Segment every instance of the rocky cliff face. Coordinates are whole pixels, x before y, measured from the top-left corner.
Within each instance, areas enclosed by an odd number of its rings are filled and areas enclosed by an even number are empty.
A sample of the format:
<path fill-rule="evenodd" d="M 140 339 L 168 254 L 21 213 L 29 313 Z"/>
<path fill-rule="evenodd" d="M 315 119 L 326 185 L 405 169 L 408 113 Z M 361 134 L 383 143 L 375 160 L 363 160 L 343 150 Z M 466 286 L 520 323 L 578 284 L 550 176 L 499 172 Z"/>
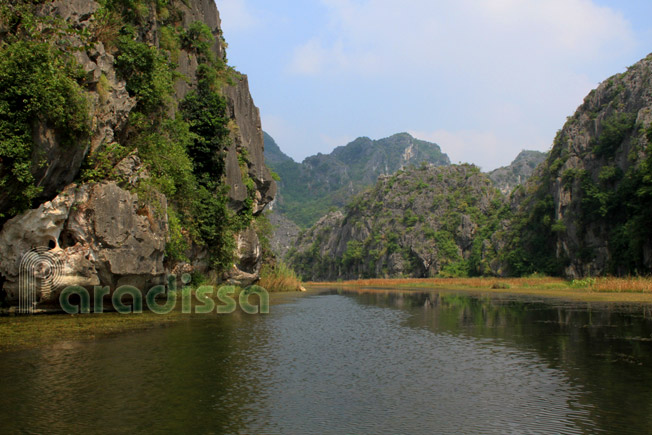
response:
<path fill-rule="evenodd" d="M 331 209 L 345 206 L 353 196 L 374 184 L 380 175 L 389 175 L 404 167 L 425 162 L 439 166 L 449 165 L 450 161 L 447 155 L 443 153 L 438 145 L 416 139 L 404 132 L 381 140 L 374 140 L 364 137 L 359 138 L 345 146 L 338 147 L 329 155 L 320 154 L 306 158 L 300 165 L 282 153 L 271 137 L 268 138 L 269 147 L 268 160 L 271 168 L 278 173 L 280 177 L 278 198 L 275 207 L 278 212 L 302 227 L 310 226 Z"/>
<path fill-rule="evenodd" d="M 238 162 L 238 157 L 244 149 L 248 159 L 247 168 L 249 177 L 255 182 L 256 186 L 254 213 L 258 215 L 276 196 L 276 185 L 265 162 L 263 135 L 259 110 L 255 105 L 251 96 L 246 75 L 241 77 L 237 84 L 224 88 L 224 93 L 228 102 L 228 115 L 237 124 L 237 129 L 232 133 L 234 141 L 232 146 L 228 150 L 226 159 L 227 163 L 226 183 L 231 187 L 230 196 L 232 200 L 240 202 L 244 199 L 246 191 Z"/>
<path fill-rule="evenodd" d="M 46 247 L 49 255 L 54 256 L 62 267 L 58 288 L 47 294 L 40 294 L 38 301 L 43 304 L 57 304 L 59 287 L 78 286 L 90 288 L 97 285 L 108 286 L 115 289 L 122 285 L 130 285 L 140 289 L 149 289 L 152 285 L 165 283 L 166 270 L 163 265 L 168 227 L 164 208 L 159 210 L 139 204 L 137 196 L 119 187 L 112 182 L 80 186 L 70 185 L 54 199 L 7 222 L 0 234 L 0 246 L 1 252 L 0 267 L 6 280 L 3 288 L 10 302 L 18 298 L 21 259 L 25 253 L 35 248 Z"/>
<path fill-rule="evenodd" d="M 1 291 L 11 300 L 15 299 L 20 259 L 30 249 L 47 247 L 64 264 L 66 284 L 118 286 L 126 283 L 140 287 L 161 282 L 166 273 L 197 270 L 208 272 L 210 268 L 205 249 L 192 243 L 186 250 L 186 261 L 168 259 L 165 245 L 170 242 L 167 196 L 155 191 L 139 199 L 140 181 L 149 179 L 149 174 L 157 169 L 139 159 L 140 145 L 127 156 L 111 161 L 109 151 L 130 141 L 140 144 L 143 137 L 134 138 L 135 114 L 144 97 L 129 87 L 129 81 L 116 68 L 117 56 L 124 55 L 115 47 L 123 24 L 122 19 L 111 21 L 98 2 L 83 0 L 45 2 L 35 10 L 36 17 L 57 17 L 66 31 L 74 29 L 64 38 L 84 76 L 77 80 L 88 108 L 89 126 L 86 134 L 75 136 L 75 143 L 63 143 L 65 128 L 50 125 L 45 117 L 35 117 L 32 130 L 32 174 L 39 192 L 31 201 L 32 209 L 11 217 L 13 199 L 4 190 L 0 195 L 0 216 L 4 216 L 0 237 L 0 273 L 4 285 Z M 174 83 L 171 97 L 164 98 L 168 113 L 162 119 L 174 119 L 180 103 L 188 94 L 196 90 L 208 57 L 214 65 L 221 65 L 225 59 L 218 12 L 213 0 L 173 0 L 165 7 L 144 0 L 140 0 L 136 27 L 138 40 L 153 49 L 143 51 L 143 62 L 167 43 L 169 56 L 175 58 L 178 76 Z M 274 197 L 276 186 L 264 162 L 263 141 L 259 112 L 250 95 L 246 76 L 227 71 L 230 75 L 219 92 L 226 102 L 224 123 L 228 125 L 230 141 L 217 154 L 224 166 L 222 183 L 227 186 L 230 212 L 237 216 L 244 213 L 259 214 Z M 261 248 L 256 234 L 251 225 L 234 235 L 235 265 L 223 278 L 246 285 L 257 279 L 261 263 Z M 9 41 L 22 41 L 3 20 L 0 24 L 0 38 Z M 80 179 L 80 169 L 88 163 L 89 155 L 94 156 L 93 180 Z M 1 159 L 0 176 L 9 173 L 8 159 Z M 31 35 L 24 38 L 36 44 L 41 42 Z M 209 29 L 212 37 L 200 34 L 203 28 Z M 74 35 L 97 35 L 89 40 Z M 199 44 L 206 40 L 210 41 L 205 49 Z M 169 43 L 171 33 L 175 43 Z M 106 160 L 96 164 L 100 157 Z M 169 157 L 162 153 L 160 159 Z"/>
<path fill-rule="evenodd" d="M 651 273 L 652 265 L 652 162 L 650 144 L 652 135 L 652 57 L 648 57 L 622 73 L 611 77 L 588 95 L 580 107 L 559 132 L 547 160 L 537 170 L 526 186 L 515 193 L 513 202 L 518 205 L 518 215 L 513 226 L 509 251 L 506 255 L 512 273 L 522 274 L 535 271 L 577 277 L 610 274 Z"/>
<path fill-rule="evenodd" d="M 496 274 L 500 272 L 497 257 L 500 240 L 496 235 L 506 227 L 505 214 L 509 212 L 504 198 L 485 174 L 472 165 L 438 167 L 423 165 L 422 167 L 400 171 L 392 176 L 381 176 L 374 188 L 359 195 L 346 207 L 346 213 L 335 211 L 322 218 L 311 228 L 299 236 L 294 250 L 289 253 L 290 263 L 304 279 L 319 280 L 370 277 L 429 277 L 438 275 L 451 276 L 470 274 Z"/>
<path fill-rule="evenodd" d="M 532 175 L 536 167 L 546 159 L 547 154 L 542 152 L 523 150 L 509 166 L 499 168 L 487 173 L 496 186 L 500 189 L 502 193 L 507 195 L 512 192 L 514 188 L 525 183 Z"/>
<path fill-rule="evenodd" d="M 272 250 L 277 257 L 281 259 L 284 259 L 288 252 L 295 246 L 296 240 L 300 232 L 300 228 L 293 222 L 275 211 L 272 211 L 268 216 L 270 224 L 272 225 L 272 233 L 270 242 Z"/>

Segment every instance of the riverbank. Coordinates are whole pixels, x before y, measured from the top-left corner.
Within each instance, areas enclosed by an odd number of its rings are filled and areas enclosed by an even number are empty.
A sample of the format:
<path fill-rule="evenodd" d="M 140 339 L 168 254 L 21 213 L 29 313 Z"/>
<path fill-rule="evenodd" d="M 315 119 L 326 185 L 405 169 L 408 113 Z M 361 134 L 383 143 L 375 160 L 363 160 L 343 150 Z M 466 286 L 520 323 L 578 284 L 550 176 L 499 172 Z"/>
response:
<path fill-rule="evenodd" d="M 602 278 L 568 281 L 560 278 L 542 277 L 530 277 L 526 278 L 439 278 L 417 279 L 374 279 L 333 282 L 312 282 L 304 284 L 310 289 L 316 289 L 326 287 L 397 289 L 415 289 L 423 290 L 428 289 L 464 291 L 478 293 L 493 293 L 532 296 L 590 302 L 623 303 L 652 303 L 652 278 L 639 277 L 633 278 Z"/>
<path fill-rule="evenodd" d="M 125 332 L 139 331 L 156 327 L 165 327 L 177 322 L 185 317 L 180 313 L 174 312 L 167 315 L 158 315 L 151 313 L 128 315 L 122 315 L 118 313 L 108 313 L 93 315 L 70 315 L 62 314 L 0 317 L 0 352 L 15 350 L 35 348 L 70 341 L 86 341 L 114 336 Z"/>
<path fill-rule="evenodd" d="M 79 315 L 57 314 L 40 314 L 28 316 L 20 316 L 14 315 L 0 316 L 0 353 L 10 351 L 38 348 L 68 342 L 83 342 L 151 329 L 171 326 L 183 321 L 187 321 L 194 316 L 207 315 L 218 316 L 216 313 L 191 315 L 182 313 L 179 308 L 167 314 L 156 314 L 146 310 L 141 314 L 122 314 L 115 312 L 106 312 L 102 314 L 85 314 Z M 302 294 L 301 292 L 279 292 L 270 294 L 270 306 L 285 302 Z M 233 299 L 237 299 L 241 289 L 238 289 Z M 237 308 L 236 315 L 241 313 L 241 308 Z"/>
<path fill-rule="evenodd" d="M 623 303 L 631 304 L 644 303 L 652 303 L 652 278 L 631 278 L 627 279 L 605 278 L 576 281 L 567 281 L 559 278 L 541 277 L 504 279 L 485 278 L 431 279 L 379 279 L 321 283 L 305 283 L 308 289 L 317 290 L 324 288 L 374 289 L 433 290 L 452 290 L 472 293 L 503 294 L 530 296 L 588 302 Z M 67 342 L 80 342 L 98 339 L 155 328 L 171 326 L 181 321 L 187 320 L 191 317 L 176 310 L 166 315 L 159 315 L 149 312 L 141 314 L 125 315 L 117 313 L 107 313 L 100 315 L 67 315 L 63 314 L 24 316 L 10 316 L 0 317 L 0 353 L 9 351 L 42 347 Z M 285 302 L 302 294 L 298 292 L 270 293 L 270 304 L 274 305 Z"/>

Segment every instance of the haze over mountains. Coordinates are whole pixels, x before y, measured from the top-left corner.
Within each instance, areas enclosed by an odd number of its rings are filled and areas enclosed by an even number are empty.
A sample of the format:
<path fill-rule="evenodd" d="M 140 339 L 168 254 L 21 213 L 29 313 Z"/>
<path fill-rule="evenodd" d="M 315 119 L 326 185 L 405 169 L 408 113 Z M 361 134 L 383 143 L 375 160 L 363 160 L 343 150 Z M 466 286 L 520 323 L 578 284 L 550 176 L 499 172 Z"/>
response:
<path fill-rule="evenodd" d="M 538 165 L 542 163 L 546 158 L 548 154 L 543 152 L 525 150 L 521 152 L 509 166 L 498 168 L 488 173 L 489 177 L 500 190 L 503 194 L 508 194 L 517 186 L 526 182 L 530 177 Z"/>

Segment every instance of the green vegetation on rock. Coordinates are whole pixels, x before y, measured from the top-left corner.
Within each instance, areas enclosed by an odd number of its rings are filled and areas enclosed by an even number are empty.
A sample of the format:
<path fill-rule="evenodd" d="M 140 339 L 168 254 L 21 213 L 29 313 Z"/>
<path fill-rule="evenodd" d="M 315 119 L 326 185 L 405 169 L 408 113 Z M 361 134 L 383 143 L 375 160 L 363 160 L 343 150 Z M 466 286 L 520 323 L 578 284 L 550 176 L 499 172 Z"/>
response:
<path fill-rule="evenodd" d="M 129 94 L 137 99 L 137 104 L 130 116 L 127 139 L 123 145 L 129 153 L 136 151 L 146 165 L 152 177 L 137 187 L 141 199 L 156 198 L 148 193 L 150 189 L 165 194 L 173 211 L 174 236 L 167 251 L 171 259 L 182 260 L 190 242 L 209 249 L 212 267 L 219 271 L 228 269 L 233 261 L 234 243 L 233 234 L 249 225 L 250 219 L 240 219 L 228 210 L 228 188 L 224 183 L 224 152 L 230 141 L 225 99 L 220 93 L 224 75 L 230 73 L 225 65 L 213 57 L 210 48 L 215 39 L 205 23 L 195 22 L 188 29 L 167 34 L 168 38 L 177 38 L 177 43 L 168 42 L 169 51 L 138 40 L 136 30 L 130 24 L 121 28 L 117 43 L 116 70 L 126 81 Z M 187 94 L 175 110 L 173 96 L 175 80 L 179 79 L 172 53 L 178 46 L 193 52 L 199 63 L 196 89 Z M 106 7 L 121 13 L 126 20 L 137 20 L 132 9 L 119 2 L 107 2 Z M 160 8 L 161 4 L 147 6 Z M 178 237 L 184 233 L 190 237 Z"/>
<path fill-rule="evenodd" d="M 454 165 L 445 167 L 426 166 L 398 171 L 395 175 L 381 177 L 373 188 L 358 195 L 346 206 L 346 214 L 336 212 L 326 216 L 314 226 L 299 236 L 296 249 L 288 253 L 291 264 L 304 279 L 315 280 L 384 277 L 415 277 L 496 275 L 500 273 L 496 241 L 496 235 L 504 231 L 504 221 L 510 217 L 510 210 L 501 194 L 477 167 L 470 165 Z"/>
<path fill-rule="evenodd" d="M 450 164 L 449 158 L 442 152 L 438 145 L 416 139 L 406 133 L 400 133 L 387 138 L 375 141 L 365 137 L 359 138 L 345 146 L 338 147 L 329 155 L 320 154 L 306 158 L 301 164 L 295 162 L 283 153 L 269 135 L 265 136 L 265 153 L 268 164 L 280 177 L 277 210 L 301 227 L 305 228 L 313 224 L 331 209 L 344 207 L 355 194 L 369 187 L 373 186 L 380 175 L 389 175 L 408 165 L 417 165 L 424 162 L 437 166 Z"/>
<path fill-rule="evenodd" d="M 225 182 L 225 153 L 232 142 L 231 133 L 235 124 L 227 115 L 227 104 L 221 88 L 237 79 L 237 74 L 213 50 L 217 37 L 223 45 L 221 34 L 199 21 L 183 26 L 182 2 L 174 0 L 101 0 L 94 10 L 91 25 L 82 29 L 72 27 L 62 18 L 45 16 L 38 11 L 45 1 L 18 1 L 0 5 L 0 29 L 10 29 L 1 35 L 0 58 L 0 196 L 11 200 L 12 206 L 0 217 L 9 218 L 33 206 L 40 198 L 41 188 L 33 175 L 34 169 L 47 164 L 35 146 L 33 130 L 37 121 L 56 131 L 58 143 L 65 147 L 81 147 L 84 154 L 88 150 L 91 128 L 89 94 L 96 91 L 101 104 L 109 98 L 111 84 L 104 73 L 90 85 L 86 73 L 73 55 L 77 51 L 85 53 L 99 43 L 112 53 L 117 79 L 125 81 L 127 93 L 136 101 L 126 125 L 114 138 L 114 142 L 95 147 L 85 160 L 77 180 L 86 183 L 114 180 L 137 192 L 141 201 L 156 208 L 160 205 L 161 194 L 165 196 L 169 215 L 170 237 L 167 253 L 170 260 L 186 260 L 186 251 L 194 244 L 209 251 L 211 267 L 221 273 L 232 266 L 235 247 L 234 234 L 248 227 L 252 221 L 256 185 L 248 176 L 246 150 L 239 150 L 243 179 L 248 195 L 241 207 L 230 209 L 229 187 Z M 137 156 L 143 164 L 143 174 L 134 186 L 121 179 L 114 167 L 129 155 Z M 179 72 L 177 61 L 182 50 L 199 65 L 195 77 L 185 77 Z M 182 81 L 191 84 L 191 89 L 181 101 L 175 93 L 177 84 Z"/>
<path fill-rule="evenodd" d="M 511 227 L 506 247 L 502 255 L 512 275 L 526 275 L 535 272 L 579 278 L 584 276 L 649 274 L 652 270 L 652 149 L 652 120 L 649 115 L 652 110 L 652 57 L 648 57 L 630 68 L 627 73 L 617 75 L 606 81 L 586 98 L 583 104 L 558 134 L 548 158 L 525 187 L 514 194 L 513 203 L 519 207 Z"/>
<path fill-rule="evenodd" d="M 55 19 L 35 16 L 33 7 L 40 2 L 16 1 L 0 5 L 0 42 L 0 195 L 10 206 L 7 210 L 0 212 L 0 220 L 5 220 L 31 207 L 43 191 L 34 175 L 36 170 L 46 165 L 45 151 L 36 147 L 33 138 L 33 131 L 39 123 L 46 125 L 54 130 L 63 147 L 85 147 L 90 130 L 89 106 L 84 90 L 84 72 L 74 58 L 66 45 L 66 37 L 75 33 L 74 29 Z M 13 30 L 4 34 L 7 29 Z"/>

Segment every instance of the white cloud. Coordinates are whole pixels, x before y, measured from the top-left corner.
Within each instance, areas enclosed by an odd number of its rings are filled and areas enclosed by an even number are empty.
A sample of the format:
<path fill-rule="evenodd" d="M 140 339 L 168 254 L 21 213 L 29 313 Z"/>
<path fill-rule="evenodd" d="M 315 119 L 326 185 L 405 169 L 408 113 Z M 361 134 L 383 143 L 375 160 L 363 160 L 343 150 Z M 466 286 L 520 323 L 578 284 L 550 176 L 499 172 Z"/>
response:
<path fill-rule="evenodd" d="M 328 59 L 328 55 L 327 50 L 323 48 L 318 40 L 314 39 L 295 49 L 295 54 L 290 67 L 290 71 L 300 74 L 305 74 L 307 75 L 320 73 Z"/>
<path fill-rule="evenodd" d="M 362 73 L 368 73 L 373 71 L 380 66 L 379 59 L 376 54 L 369 52 L 358 52 L 354 54 L 349 53 L 344 47 L 344 41 L 335 41 L 333 45 L 329 47 L 325 47 L 319 39 L 314 38 L 295 49 L 289 68 L 290 72 L 303 75 L 315 75 L 333 70 L 334 68 L 342 71 L 351 70 Z"/>
<path fill-rule="evenodd" d="M 358 89 L 369 83 L 377 84 L 378 91 L 414 101 L 413 108 L 388 99 L 385 110 L 413 110 L 417 114 L 397 128 L 423 132 L 420 137 L 438 141 L 454 161 L 470 161 L 489 169 L 509 163 L 521 149 L 548 149 L 556 131 L 581 102 L 585 95 L 610 73 L 617 73 L 613 66 L 626 67 L 625 59 L 636 49 L 636 39 L 631 25 L 621 13 L 588 0 L 418 0 L 320 0 L 330 15 L 326 27 L 315 29 L 313 36 L 295 49 L 289 67 L 290 73 L 323 81 L 358 78 Z M 361 131 L 337 131 L 357 135 L 369 134 L 370 126 L 360 125 Z M 342 95 L 343 101 L 352 96 Z"/>
<path fill-rule="evenodd" d="M 458 71 L 463 67 L 493 71 L 500 63 L 519 64 L 519 70 L 529 70 L 552 63 L 569 62 L 573 63 L 590 61 L 634 47 L 633 31 L 622 15 L 608 8 L 595 5 L 589 0 L 456 0 L 413 0 L 402 2 L 391 0 L 321 0 L 331 13 L 330 28 L 325 37 L 308 41 L 295 49 L 291 71 L 304 74 L 343 72 L 370 72 L 370 61 L 383 71 L 403 71 L 407 68 L 440 68 L 450 71 Z"/>
<path fill-rule="evenodd" d="M 255 13 L 244 0 L 216 0 L 216 4 L 219 10 L 220 14 L 226 33 L 231 33 L 239 31 L 246 31 L 256 26 L 260 23 L 260 20 Z"/>

